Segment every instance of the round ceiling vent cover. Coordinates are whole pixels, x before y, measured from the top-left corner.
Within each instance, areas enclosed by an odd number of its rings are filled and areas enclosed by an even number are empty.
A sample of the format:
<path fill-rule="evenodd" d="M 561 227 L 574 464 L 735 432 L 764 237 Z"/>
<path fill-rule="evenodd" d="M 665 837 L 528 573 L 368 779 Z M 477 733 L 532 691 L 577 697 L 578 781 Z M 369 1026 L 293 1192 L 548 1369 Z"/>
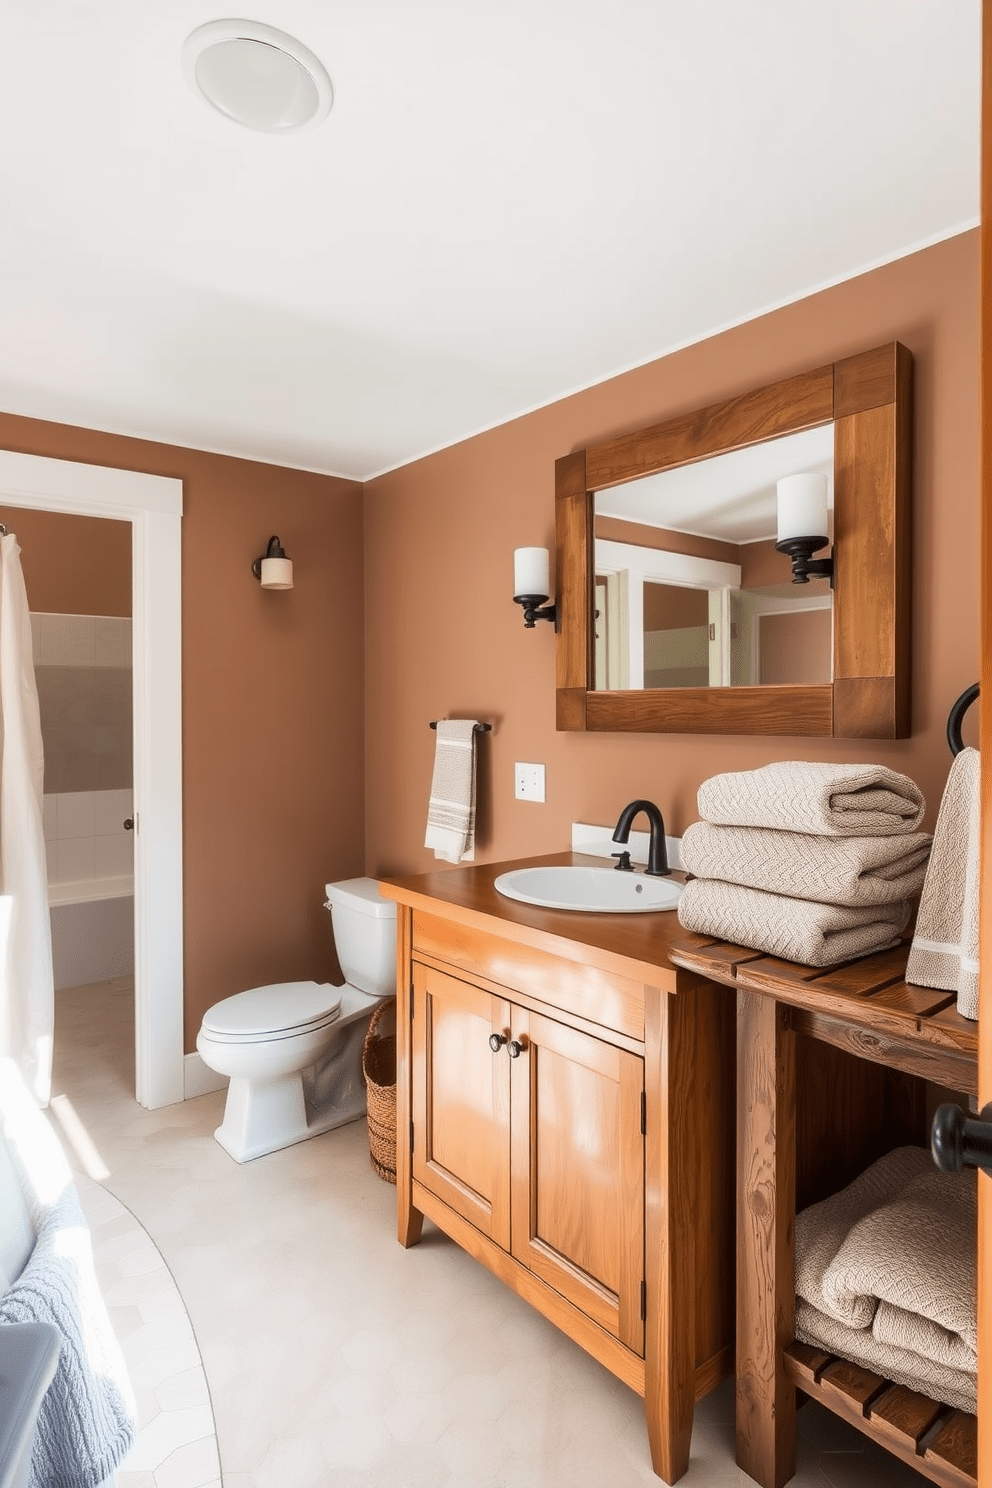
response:
<path fill-rule="evenodd" d="M 317 57 L 298 41 L 275 28 L 262 23 L 235 19 L 212 21 L 195 29 L 186 40 L 182 50 L 183 69 L 190 86 L 223 116 L 252 129 L 277 135 L 316 127 L 326 116 L 334 102 L 331 80 Z"/>

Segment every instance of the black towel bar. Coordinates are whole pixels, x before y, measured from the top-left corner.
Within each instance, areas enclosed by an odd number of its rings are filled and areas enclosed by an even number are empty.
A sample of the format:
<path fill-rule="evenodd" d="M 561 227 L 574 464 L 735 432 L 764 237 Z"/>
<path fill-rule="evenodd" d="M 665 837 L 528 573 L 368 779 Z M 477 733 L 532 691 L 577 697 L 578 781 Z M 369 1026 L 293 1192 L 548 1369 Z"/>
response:
<path fill-rule="evenodd" d="M 952 755 L 957 756 L 964 748 L 961 727 L 964 716 L 970 706 L 979 695 L 980 689 L 979 684 L 975 683 L 965 690 L 951 707 L 947 723 L 947 741 Z"/>
<path fill-rule="evenodd" d="M 492 731 L 492 724 L 484 723 L 475 723 L 474 728 L 474 732 L 479 733 L 487 733 Z M 430 728 L 436 731 L 438 721 L 430 721 Z"/>

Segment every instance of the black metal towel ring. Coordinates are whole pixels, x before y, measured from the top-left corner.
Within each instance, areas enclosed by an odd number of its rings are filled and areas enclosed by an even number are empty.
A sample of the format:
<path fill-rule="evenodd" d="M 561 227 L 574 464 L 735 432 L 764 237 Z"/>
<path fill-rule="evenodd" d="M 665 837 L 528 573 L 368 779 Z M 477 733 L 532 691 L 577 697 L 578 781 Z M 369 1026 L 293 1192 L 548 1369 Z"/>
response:
<path fill-rule="evenodd" d="M 979 684 L 975 683 L 965 690 L 951 707 L 947 723 L 947 741 L 952 755 L 957 756 L 964 748 L 961 727 L 964 716 L 970 706 L 979 695 L 980 689 Z"/>

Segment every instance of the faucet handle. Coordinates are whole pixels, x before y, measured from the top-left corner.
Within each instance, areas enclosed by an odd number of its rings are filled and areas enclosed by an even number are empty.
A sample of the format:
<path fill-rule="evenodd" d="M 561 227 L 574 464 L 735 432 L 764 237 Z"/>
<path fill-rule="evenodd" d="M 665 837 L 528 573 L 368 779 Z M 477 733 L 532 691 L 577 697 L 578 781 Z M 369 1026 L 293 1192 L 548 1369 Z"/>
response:
<path fill-rule="evenodd" d="M 633 871 L 630 856 L 630 852 L 626 850 L 610 854 L 619 861 L 615 864 L 615 871 L 620 871 L 629 872 Z"/>

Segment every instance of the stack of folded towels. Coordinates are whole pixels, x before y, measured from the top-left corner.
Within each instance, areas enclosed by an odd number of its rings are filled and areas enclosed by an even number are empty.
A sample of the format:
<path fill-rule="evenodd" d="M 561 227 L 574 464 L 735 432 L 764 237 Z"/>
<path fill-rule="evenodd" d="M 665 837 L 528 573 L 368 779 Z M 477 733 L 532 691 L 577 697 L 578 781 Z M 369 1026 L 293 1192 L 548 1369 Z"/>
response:
<path fill-rule="evenodd" d="M 924 797 L 911 779 L 883 766 L 793 762 L 780 762 L 752 771 L 723 773 L 704 782 L 697 795 L 701 820 L 686 829 L 681 846 L 682 867 L 695 877 L 685 887 L 677 909 L 682 927 L 810 966 L 826 966 L 874 953 L 896 943 L 911 918 L 913 899 L 923 884 L 931 843 L 930 835 L 917 831 L 925 811 Z"/>
<path fill-rule="evenodd" d="M 976 1411 L 976 1329 L 977 1208 L 975 1172 L 940 1173 L 925 1150 L 908 1146 L 887 1154 L 838 1194 L 799 1213 L 795 1228 L 796 1336 L 802 1342 L 829 1350 L 912 1390 L 967 1411 Z"/>

